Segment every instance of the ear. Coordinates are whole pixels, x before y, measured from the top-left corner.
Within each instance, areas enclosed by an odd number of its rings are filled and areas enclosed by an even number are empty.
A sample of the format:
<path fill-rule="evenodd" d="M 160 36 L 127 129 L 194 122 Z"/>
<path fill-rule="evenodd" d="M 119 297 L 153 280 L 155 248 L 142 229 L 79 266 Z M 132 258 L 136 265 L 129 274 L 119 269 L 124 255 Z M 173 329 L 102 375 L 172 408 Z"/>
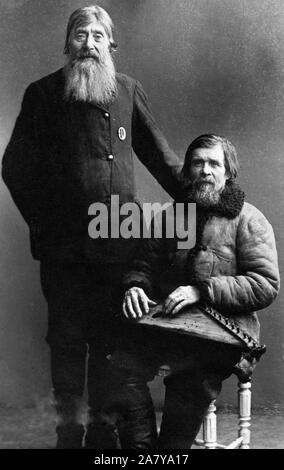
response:
<path fill-rule="evenodd" d="M 227 182 L 229 180 L 233 177 L 232 176 L 229 170 L 226 168 L 225 174 L 225 178 Z"/>
<path fill-rule="evenodd" d="M 225 178 L 225 185 L 229 184 L 233 179 L 231 175 L 227 172 L 226 171 Z"/>
<path fill-rule="evenodd" d="M 112 53 L 117 51 L 117 47 L 118 47 L 116 42 L 112 41 L 110 41 L 109 44 L 109 52 Z"/>

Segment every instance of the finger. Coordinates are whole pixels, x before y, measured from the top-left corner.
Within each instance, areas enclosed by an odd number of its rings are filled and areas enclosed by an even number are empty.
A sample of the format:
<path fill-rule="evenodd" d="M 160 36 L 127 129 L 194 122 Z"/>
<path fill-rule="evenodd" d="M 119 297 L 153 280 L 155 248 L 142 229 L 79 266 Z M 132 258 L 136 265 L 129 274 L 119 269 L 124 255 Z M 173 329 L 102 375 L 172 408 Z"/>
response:
<path fill-rule="evenodd" d="M 165 313 L 166 313 L 169 307 L 169 306 L 173 301 L 173 297 L 169 296 L 168 296 L 165 301 L 163 306 L 164 312 Z"/>
<path fill-rule="evenodd" d="M 144 293 L 145 292 L 141 293 L 139 297 L 139 301 L 141 305 L 143 311 L 142 313 L 142 317 L 143 315 L 143 314 L 147 314 L 149 311 L 149 300 L 146 294 Z"/>
<path fill-rule="evenodd" d="M 137 294 L 136 292 L 132 294 L 132 302 L 133 310 L 135 311 L 136 315 L 136 317 L 141 318 L 143 317 L 143 311 L 142 311 L 140 306 L 140 302 L 144 305 L 142 301 L 143 297 L 143 294 L 141 293 Z M 146 309 L 147 307 L 147 299 L 146 301 Z M 144 308 L 143 306 L 142 308 Z"/>
<path fill-rule="evenodd" d="M 127 296 L 126 299 L 127 310 L 128 312 L 130 317 L 134 319 L 136 319 L 137 318 L 136 313 L 133 308 L 132 301 L 132 296 Z"/>
<path fill-rule="evenodd" d="M 171 301 L 172 302 L 173 299 L 177 299 L 181 297 L 181 295 L 183 299 L 184 297 L 180 287 L 178 287 L 170 293 L 168 297 L 166 299 L 164 305 L 166 309 Z"/>
<path fill-rule="evenodd" d="M 149 313 L 149 308 L 157 305 L 157 302 L 154 301 L 149 298 L 143 290 L 141 293 L 140 291 L 139 301 L 143 309 L 143 314 L 145 314 Z"/>
<path fill-rule="evenodd" d="M 123 305 L 123 313 L 126 318 L 129 319 L 129 316 L 127 310 L 126 301 L 124 298 Z"/>
<path fill-rule="evenodd" d="M 170 315 L 173 316 L 177 315 L 185 306 L 190 304 L 192 303 L 187 300 L 184 300 L 182 301 L 175 306 L 172 310 Z"/>
<path fill-rule="evenodd" d="M 171 314 L 170 313 L 172 309 L 173 309 L 176 304 L 183 300 L 184 300 L 184 296 L 179 292 L 174 291 L 174 292 L 169 295 L 164 304 L 164 311 L 165 315 Z"/>
<path fill-rule="evenodd" d="M 176 305 L 180 303 L 183 299 L 181 298 L 172 298 L 165 309 L 164 312 L 165 315 L 171 315 L 172 310 L 176 307 Z"/>

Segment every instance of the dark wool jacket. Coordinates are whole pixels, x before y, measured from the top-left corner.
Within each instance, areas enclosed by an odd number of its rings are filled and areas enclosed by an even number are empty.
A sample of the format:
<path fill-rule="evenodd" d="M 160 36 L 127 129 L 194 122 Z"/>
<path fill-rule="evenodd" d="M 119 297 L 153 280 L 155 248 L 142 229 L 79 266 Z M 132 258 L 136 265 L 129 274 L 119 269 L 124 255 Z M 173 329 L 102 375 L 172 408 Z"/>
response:
<path fill-rule="evenodd" d="M 201 290 L 201 301 L 213 307 L 235 322 L 237 326 L 256 340 L 259 340 L 259 324 L 257 316 L 254 311 L 262 309 L 271 304 L 277 295 L 280 286 L 277 255 L 273 230 L 270 224 L 261 212 L 250 204 L 243 201 L 244 197 L 242 192 L 237 186 L 228 184 L 222 195 L 222 202 L 216 210 L 208 212 L 197 208 L 197 242 L 195 248 L 188 250 L 177 249 L 177 240 L 173 239 L 160 238 L 144 239 L 140 252 L 133 264 L 132 270 L 125 276 L 123 284 L 125 289 L 135 286 L 142 287 L 150 297 L 157 296 L 163 299 L 179 286 L 194 284 Z"/>
<path fill-rule="evenodd" d="M 88 235 L 88 225 L 90 221 L 88 214 L 89 205 L 96 202 L 110 203 L 111 195 L 119 195 L 121 204 L 135 201 L 135 182 L 133 164 L 133 156 L 134 152 L 157 180 L 172 196 L 176 195 L 178 185 L 176 176 L 180 168 L 180 162 L 159 130 L 150 110 L 146 96 L 139 82 L 125 75 L 117 74 L 118 96 L 108 108 L 72 101 L 66 102 L 63 98 L 65 78 L 61 69 L 30 85 L 25 92 L 21 109 L 10 141 L 4 154 L 2 176 L 11 193 L 16 204 L 31 230 L 32 252 L 35 258 L 41 259 L 45 258 L 63 262 L 121 261 L 131 257 L 131 242 L 127 240 L 92 240 Z"/>

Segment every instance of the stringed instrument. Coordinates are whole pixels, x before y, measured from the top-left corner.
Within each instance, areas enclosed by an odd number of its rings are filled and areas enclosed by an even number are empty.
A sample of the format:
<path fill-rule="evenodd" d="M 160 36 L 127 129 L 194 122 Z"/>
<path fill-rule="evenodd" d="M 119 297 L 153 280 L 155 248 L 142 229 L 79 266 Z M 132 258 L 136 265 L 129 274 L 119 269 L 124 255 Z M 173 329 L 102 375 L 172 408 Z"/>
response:
<path fill-rule="evenodd" d="M 207 339 L 240 347 L 244 351 L 248 351 L 256 357 L 262 355 L 265 351 L 265 347 L 258 344 L 253 338 L 243 331 L 230 320 L 213 308 L 206 305 L 194 305 L 186 308 L 179 314 L 173 317 L 163 316 L 162 304 L 159 304 L 151 309 L 149 313 L 139 320 L 139 324 L 154 328 L 158 328 L 180 334 L 184 334 Z"/>

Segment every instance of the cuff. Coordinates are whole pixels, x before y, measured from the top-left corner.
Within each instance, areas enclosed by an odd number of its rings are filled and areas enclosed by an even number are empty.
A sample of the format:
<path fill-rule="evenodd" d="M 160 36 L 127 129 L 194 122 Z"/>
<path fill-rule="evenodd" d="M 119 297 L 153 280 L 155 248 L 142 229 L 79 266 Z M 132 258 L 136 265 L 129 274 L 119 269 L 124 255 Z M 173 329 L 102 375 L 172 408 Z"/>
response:
<path fill-rule="evenodd" d="M 138 287 L 143 289 L 148 297 L 151 298 L 153 291 L 150 285 L 146 282 L 140 279 L 141 280 L 135 279 L 131 279 L 133 280 L 123 282 L 123 286 L 124 292 L 132 287 Z"/>
<path fill-rule="evenodd" d="M 199 289 L 200 293 L 200 302 L 208 304 L 211 304 L 211 300 L 209 294 L 209 286 L 207 282 L 205 281 L 200 281 L 195 284 L 198 289 Z"/>

